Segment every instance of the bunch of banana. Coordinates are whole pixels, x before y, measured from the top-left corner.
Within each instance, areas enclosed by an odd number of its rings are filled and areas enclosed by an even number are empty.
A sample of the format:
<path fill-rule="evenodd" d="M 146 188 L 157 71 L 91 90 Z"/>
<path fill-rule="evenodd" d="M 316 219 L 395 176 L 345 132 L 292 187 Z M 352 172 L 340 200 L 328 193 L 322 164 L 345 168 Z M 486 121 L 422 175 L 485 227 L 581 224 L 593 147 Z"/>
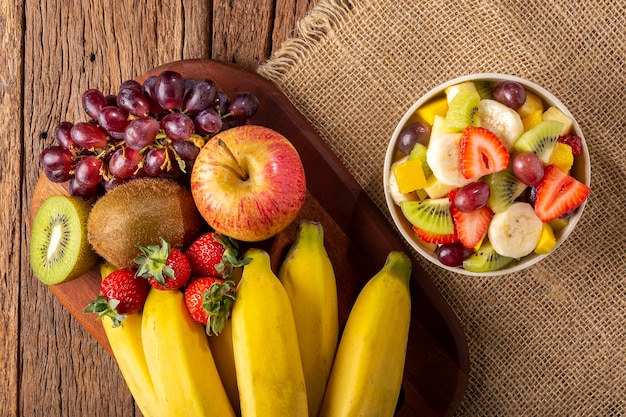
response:
<path fill-rule="evenodd" d="M 411 304 L 409 289 L 411 262 L 403 252 L 391 252 L 381 270 L 369 280 L 358 296 L 339 341 L 336 280 L 333 267 L 324 246 L 324 232 L 319 222 L 305 221 L 299 225 L 295 240 L 277 274 L 272 271 L 268 253 L 259 249 L 249 249 L 244 256 L 252 260 L 243 269 L 231 318 L 221 335 L 207 338 L 203 327 L 190 318 L 180 291 L 151 290 L 142 313 L 131 315 L 116 329 L 104 323 L 110 343 L 123 375 L 139 407 L 146 416 L 176 416 L 309 417 L 393 416 L 401 386 L 407 346 Z"/>

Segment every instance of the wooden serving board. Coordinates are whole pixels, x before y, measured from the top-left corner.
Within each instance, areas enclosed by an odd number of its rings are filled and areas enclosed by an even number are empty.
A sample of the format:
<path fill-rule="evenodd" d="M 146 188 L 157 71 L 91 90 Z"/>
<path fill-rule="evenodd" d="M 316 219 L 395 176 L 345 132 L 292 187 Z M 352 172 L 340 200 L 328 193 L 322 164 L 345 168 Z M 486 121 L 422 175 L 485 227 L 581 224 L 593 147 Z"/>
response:
<path fill-rule="evenodd" d="M 259 109 L 250 122 L 272 128 L 291 140 L 301 156 L 307 177 L 308 197 L 299 216 L 285 231 L 272 239 L 254 245 L 269 251 L 275 271 L 295 236 L 296 225 L 302 219 L 319 220 L 324 226 L 326 246 L 336 272 L 338 286 L 340 325 L 345 324 L 350 308 L 364 283 L 382 267 L 389 252 L 393 250 L 408 250 L 399 235 L 305 118 L 275 85 L 256 74 L 231 65 L 209 60 L 184 60 L 160 66 L 137 78 L 141 82 L 151 75 L 156 75 L 165 70 L 175 70 L 188 78 L 213 80 L 229 95 L 242 91 L 250 91 L 257 95 L 261 103 Z M 457 318 L 417 261 L 413 258 L 413 270 L 411 282 L 412 316 L 403 385 L 397 416 L 452 416 L 466 391 L 469 373 L 469 354 L 464 332 Z M 100 272 L 95 268 L 82 277 L 71 282 L 49 287 L 59 301 L 104 348 L 111 352 L 101 323 L 93 321 L 94 316 L 81 313 L 85 306 L 98 295 Z M 54 184 L 41 174 L 31 205 L 31 221 L 43 200 L 52 194 L 67 194 L 67 184 Z"/>

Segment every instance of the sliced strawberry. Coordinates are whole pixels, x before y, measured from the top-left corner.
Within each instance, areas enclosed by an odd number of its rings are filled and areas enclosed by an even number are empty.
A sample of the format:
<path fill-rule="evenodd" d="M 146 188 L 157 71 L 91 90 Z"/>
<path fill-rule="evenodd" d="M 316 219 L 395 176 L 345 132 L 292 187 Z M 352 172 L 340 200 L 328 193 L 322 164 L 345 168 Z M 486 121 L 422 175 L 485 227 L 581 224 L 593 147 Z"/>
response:
<path fill-rule="evenodd" d="M 590 192 L 590 188 L 564 172 L 555 165 L 550 165 L 545 170 L 544 176 L 537 189 L 535 207 L 535 211 L 540 220 L 544 222 L 550 221 L 580 206 L 586 199 Z"/>
<path fill-rule="evenodd" d="M 460 144 L 460 152 L 459 156 L 460 164 L 460 169 L 464 177 L 468 179 L 477 178 L 489 174 L 501 171 L 508 167 L 510 160 L 510 156 L 505 146 L 493 132 L 481 127 L 466 127 L 462 133 Z"/>
<path fill-rule="evenodd" d="M 424 242 L 428 243 L 441 244 L 452 243 L 458 241 L 458 237 L 456 233 L 448 234 L 434 234 L 423 230 L 413 226 L 413 229 L 416 233 Z"/>
<path fill-rule="evenodd" d="M 463 212 L 459 210 L 452 204 L 451 207 L 451 212 L 455 226 L 456 233 L 461 243 L 467 248 L 475 248 L 483 239 L 486 234 L 494 212 L 487 205 L 471 212 Z"/>

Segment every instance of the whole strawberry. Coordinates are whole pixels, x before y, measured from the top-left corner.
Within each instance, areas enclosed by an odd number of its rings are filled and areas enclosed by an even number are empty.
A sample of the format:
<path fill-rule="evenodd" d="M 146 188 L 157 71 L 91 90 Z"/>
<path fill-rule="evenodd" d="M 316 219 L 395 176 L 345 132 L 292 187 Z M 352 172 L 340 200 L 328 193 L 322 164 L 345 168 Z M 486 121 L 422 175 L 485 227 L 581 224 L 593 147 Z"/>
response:
<path fill-rule="evenodd" d="M 216 232 L 209 232 L 202 235 L 198 238 L 189 246 L 185 252 L 191 266 L 192 274 L 197 277 L 215 277 L 228 278 L 235 267 L 243 266 L 249 262 L 249 259 L 238 259 L 238 244 L 234 239 Z"/>
<path fill-rule="evenodd" d="M 136 270 L 129 268 L 125 268 L 116 270 L 105 277 L 100 286 L 100 295 L 86 306 L 84 313 L 98 313 L 98 320 L 105 316 L 109 316 L 113 322 L 113 327 L 119 326 L 126 317 L 126 315 L 133 313 L 142 309 L 146 299 L 150 286 L 148 282 L 135 276 Z"/>
<path fill-rule="evenodd" d="M 185 290 L 184 297 L 187 308 L 190 314 L 194 320 L 206 326 L 206 333 L 209 335 L 213 334 L 219 335 L 230 315 L 231 309 L 236 296 L 236 285 L 233 281 L 212 277 L 202 277 L 192 280 Z"/>
<path fill-rule="evenodd" d="M 189 262 L 186 256 L 179 250 L 171 247 L 169 243 L 161 238 L 161 246 L 157 245 L 150 245 L 146 247 L 138 246 L 143 255 L 134 259 L 139 266 L 137 272 L 137 276 L 147 278 L 151 286 L 159 290 L 177 289 L 186 284 L 190 277 L 191 271 Z"/>

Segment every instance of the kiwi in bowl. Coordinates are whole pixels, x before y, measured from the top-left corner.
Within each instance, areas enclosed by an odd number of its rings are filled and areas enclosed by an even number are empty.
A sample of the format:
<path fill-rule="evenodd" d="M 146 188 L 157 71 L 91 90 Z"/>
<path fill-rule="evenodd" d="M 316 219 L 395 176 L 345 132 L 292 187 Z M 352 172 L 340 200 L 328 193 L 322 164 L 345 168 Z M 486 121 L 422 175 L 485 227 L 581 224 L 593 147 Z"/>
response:
<path fill-rule="evenodd" d="M 531 81 L 506 74 L 482 73 L 456 78 L 434 88 L 418 100 L 407 110 L 394 131 L 386 152 L 383 179 L 386 202 L 392 218 L 400 233 L 419 254 L 434 264 L 460 274 L 483 276 L 512 273 L 531 266 L 555 251 L 573 231 L 581 216 L 590 191 L 590 159 L 583 133 L 571 113 L 554 95 Z"/>

